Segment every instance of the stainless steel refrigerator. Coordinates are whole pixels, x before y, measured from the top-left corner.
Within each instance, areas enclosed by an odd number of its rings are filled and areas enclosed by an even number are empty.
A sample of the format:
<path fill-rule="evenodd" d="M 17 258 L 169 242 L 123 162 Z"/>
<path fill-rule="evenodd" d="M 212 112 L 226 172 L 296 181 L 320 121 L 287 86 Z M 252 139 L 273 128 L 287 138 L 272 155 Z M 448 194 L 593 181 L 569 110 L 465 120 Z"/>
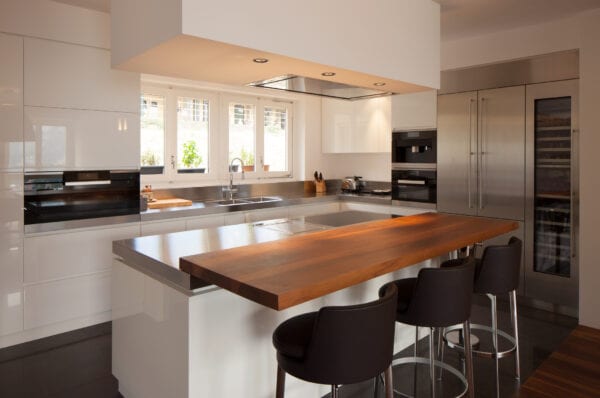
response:
<path fill-rule="evenodd" d="M 508 235 L 518 235 L 525 242 L 522 279 L 519 293 L 546 307 L 575 315 L 577 306 L 578 278 L 576 255 L 577 229 L 577 157 L 576 153 L 577 109 L 577 80 L 525 85 L 494 89 L 438 95 L 438 185 L 437 211 L 516 220 L 520 226 L 519 230 Z M 487 244 L 506 243 L 508 237 L 502 237 Z"/>

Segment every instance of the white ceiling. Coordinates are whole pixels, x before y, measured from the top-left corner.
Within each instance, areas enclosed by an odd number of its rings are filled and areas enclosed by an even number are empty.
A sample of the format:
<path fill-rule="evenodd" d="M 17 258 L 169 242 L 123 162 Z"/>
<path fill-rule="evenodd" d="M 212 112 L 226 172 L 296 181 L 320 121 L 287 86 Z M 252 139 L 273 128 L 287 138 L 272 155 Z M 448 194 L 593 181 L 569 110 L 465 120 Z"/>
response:
<path fill-rule="evenodd" d="M 441 32 L 442 40 L 450 40 L 489 33 L 524 26 L 537 24 L 569 16 L 587 10 L 600 7 L 600 0 L 434 0 L 442 6 L 441 21 Z M 104 12 L 110 12 L 110 0 L 53 0 L 60 2 Z"/>

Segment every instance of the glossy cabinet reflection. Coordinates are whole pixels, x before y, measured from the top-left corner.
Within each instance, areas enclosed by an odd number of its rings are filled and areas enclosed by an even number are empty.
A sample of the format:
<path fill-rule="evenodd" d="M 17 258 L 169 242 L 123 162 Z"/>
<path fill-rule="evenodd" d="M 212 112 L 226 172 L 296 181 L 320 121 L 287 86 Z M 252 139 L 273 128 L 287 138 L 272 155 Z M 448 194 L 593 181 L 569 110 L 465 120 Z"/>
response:
<path fill-rule="evenodd" d="M 23 149 L 22 145 L 23 137 L 22 133 L 23 107 L 23 39 L 13 35 L 0 34 L 0 88 L 0 170 L 13 171 L 22 171 L 23 163 L 22 157 Z"/>
<path fill-rule="evenodd" d="M 137 114 L 127 113 L 50 108 L 25 106 L 25 171 L 84 169 L 100 169 L 139 168 L 139 118 Z"/>
<path fill-rule="evenodd" d="M 391 96 L 391 120 L 392 130 L 406 130 L 430 128 L 436 128 L 437 124 L 437 90 L 431 90 L 423 92 L 407 94 L 395 95 Z"/>
<path fill-rule="evenodd" d="M 12 173 L 0 172 L 0 336 L 20 331 L 23 327 L 23 296 L 22 292 L 23 274 L 23 215 L 22 208 L 23 198 L 23 173 Z"/>

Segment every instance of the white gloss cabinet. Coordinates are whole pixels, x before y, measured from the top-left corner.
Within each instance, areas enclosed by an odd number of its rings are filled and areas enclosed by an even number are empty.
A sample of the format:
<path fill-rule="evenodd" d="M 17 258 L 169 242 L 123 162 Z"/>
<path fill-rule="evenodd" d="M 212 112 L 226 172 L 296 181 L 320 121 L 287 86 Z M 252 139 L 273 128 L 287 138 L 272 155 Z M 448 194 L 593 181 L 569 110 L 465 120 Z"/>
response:
<path fill-rule="evenodd" d="M 391 101 L 389 97 L 380 97 L 371 99 L 351 101 L 326 98 L 322 98 L 322 153 L 383 153 L 390 152 L 391 132 Z"/>
<path fill-rule="evenodd" d="M 25 38 L 24 47 L 24 105 L 58 108 L 81 109 L 139 113 L 139 99 L 140 87 L 139 74 L 111 69 L 109 50 L 33 38 Z"/>
<path fill-rule="evenodd" d="M 23 39 L 19 37 L 0 33 L 0 87 L 0 170 L 11 171 L 22 171 L 23 163 L 22 157 L 23 149 L 23 130 L 22 126 L 23 112 Z"/>
<path fill-rule="evenodd" d="M 24 128 L 25 146 L 25 171 L 39 171 L 85 169 L 131 169 L 139 167 L 139 114 L 130 113 L 80 110 L 25 106 L 24 114 L 25 124 Z"/>
<path fill-rule="evenodd" d="M 23 213 L 22 209 L 23 197 L 23 173 L 15 173 L 0 172 L 0 336 L 22 331 L 23 325 L 23 299 L 22 294 L 23 272 Z"/>
<path fill-rule="evenodd" d="M 24 282 L 27 284 L 72 277 L 85 274 L 109 270 L 112 264 L 112 241 L 136 237 L 140 235 L 140 227 L 138 222 L 114 227 L 95 228 L 39 234 L 25 237 L 24 274 Z"/>
<path fill-rule="evenodd" d="M 391 124 L 393 130 L 430 129 L 437 127 L 437 90 L 431 90 L 423 92 L 407 94 L 395 95 L 391 97 Z"/>

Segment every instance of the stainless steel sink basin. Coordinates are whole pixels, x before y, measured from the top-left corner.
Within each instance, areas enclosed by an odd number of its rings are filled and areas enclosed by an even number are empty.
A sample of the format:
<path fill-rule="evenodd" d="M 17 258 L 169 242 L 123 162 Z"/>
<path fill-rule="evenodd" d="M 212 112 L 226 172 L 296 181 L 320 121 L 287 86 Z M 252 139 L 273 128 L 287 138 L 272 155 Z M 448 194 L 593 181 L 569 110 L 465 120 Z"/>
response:
<path fill-rule="evenodd" d="M 277 201 L 281 201 L 281 198 L 276 197 L 258 196 L 259 197 L 241 198 L 237 198 L 230 200 L 221 200 L 213 202 L 218 206 L 228 206 L 247 205 L 252 204 L 273 202 Z"/>
<path fill-rule="evenodd" d="M 244 198 L 240 200 L 243 200 L 252 203 L 263 203 L 270 202 L 281 201 L 281 198 L 275 197 L 261 196 L 256 197 Z"/>
<path fill-rule="evenodd" d="M 237 205 L 248 204 L 253 203 L 242 199 L 233 199 L 231 200 L 221 200 L 213 202 L 214 203 L 215 203 L 219 206 L 226 206 Z"/>

